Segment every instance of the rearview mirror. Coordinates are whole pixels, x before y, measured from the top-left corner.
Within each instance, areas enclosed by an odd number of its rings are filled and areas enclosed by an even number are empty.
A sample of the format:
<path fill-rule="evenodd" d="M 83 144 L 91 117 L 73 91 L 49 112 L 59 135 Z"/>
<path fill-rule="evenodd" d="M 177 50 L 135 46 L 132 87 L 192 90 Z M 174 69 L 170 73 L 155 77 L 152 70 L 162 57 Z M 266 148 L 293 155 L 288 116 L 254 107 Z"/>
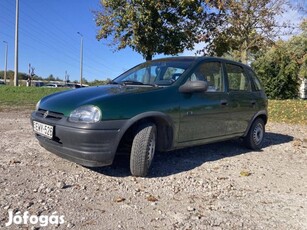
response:
<path fill-rule="evenodd" d="M 183 93 L 187 93 L 202 92 L 206 91 L 208 87 L 208 83 L 206 81 L 202 81 L 198 80 L 196 81 L 187 81 L 186 83 L 179 87 L 179 92 Z"/>

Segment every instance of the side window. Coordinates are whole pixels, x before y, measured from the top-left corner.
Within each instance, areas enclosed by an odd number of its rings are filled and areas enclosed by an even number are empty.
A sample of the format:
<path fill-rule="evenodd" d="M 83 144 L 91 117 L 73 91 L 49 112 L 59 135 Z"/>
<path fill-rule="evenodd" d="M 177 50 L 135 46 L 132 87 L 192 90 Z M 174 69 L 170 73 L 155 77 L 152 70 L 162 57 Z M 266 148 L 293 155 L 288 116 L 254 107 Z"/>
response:
<path fill-rule="evenodd" d="M 229 91 L 250 91 L 251 89 L 249 78 L 246 75 L 243 68 L 241 66 L 232 64 L 226 64 L 226 69 L 228 77 L 228 81 Z"/>
<path fill-rule="evenodd" d="M 261 91 L 262 89 L 260 82 L 256 75 L 252 70 L 248 69 L 247 71 L 252 80 L 254 84 L 255 91 Z"/>
<path fill-rule="evenodd" d="M 207 62 L 200 64 L 192 74 L 188 80 L 192 81 L 199 80 L 207 81 L 208 83 L 208 88 L 207 92 L 219 92 L 223 91 L 223 84 L 222 71 L 222 67 L 220 62 Z"/>
<path fill-rule="evenodd" d="M 163 76 L 160 77 L 161 80 L 169 80 L 171 79 L 175 81 L 179 78 L 184 71 L 184 69 L 172 67 L 168 67 L 165 71 L 163 75 Z"/>
<path fill-rule="evenodd" d="M 168 66 L 164 67 L 165 66 L 150 66 L 152 67 L 147 67 L 139 69 L 136 71 L 127 76 L 126 76 L 125 80 L 136 81 L 146 83 L 152 83 L 162 81 L 168 81 L 166 80 L 176 81 L 181 75 L 185 70 L 184 68 Z"/>

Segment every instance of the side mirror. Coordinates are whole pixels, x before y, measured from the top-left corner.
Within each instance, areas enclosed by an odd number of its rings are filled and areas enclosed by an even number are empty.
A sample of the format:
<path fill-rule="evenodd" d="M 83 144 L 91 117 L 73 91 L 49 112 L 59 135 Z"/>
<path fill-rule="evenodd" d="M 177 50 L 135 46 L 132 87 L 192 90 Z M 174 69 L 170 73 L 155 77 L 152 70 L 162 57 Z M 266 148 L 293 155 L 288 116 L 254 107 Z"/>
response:
<path fill-rule="evenodd" d="M 208 88 L 208 83 L 206 81 L 202 81 L 198 80 L 196 81 L 187 81 L 186 83 L 179 87 L 179 92 L 184 93 L 188 93 L 201 92 L 205 92 Z"/>

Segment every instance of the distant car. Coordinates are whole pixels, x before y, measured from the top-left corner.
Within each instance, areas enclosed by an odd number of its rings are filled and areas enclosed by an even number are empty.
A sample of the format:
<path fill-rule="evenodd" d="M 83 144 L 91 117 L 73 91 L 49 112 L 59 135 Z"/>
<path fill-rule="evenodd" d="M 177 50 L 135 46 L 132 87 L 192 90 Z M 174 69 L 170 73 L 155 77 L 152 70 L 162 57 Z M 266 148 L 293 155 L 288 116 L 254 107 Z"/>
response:
<path fill-rule="evenodd" d="M 75 88 L 81 88 L 88 87 L 88 85 L 82 84 L 83 85 L 77 84 L 75 84 Z"/>
<path fill-rule="evenodd" d="M 66 83 L 68 84 L 64 84 L 63 87 L 68 88 L 73 88 L 73 89 L 87 87 L 89 86 L 87 85 L 82 84 L 82 85 L 74 83 Z"/>
<path fill-rule="evenodd" d="M 4 81 L 0 81 L 0 86 L 6 85 Z"/>
<path fill-rule="evenodd" d="M 134 67 L 113 80 L 109 85 L 71 90 L 58 93 L 45 97 L 38 102 L 35 110 L 30 117 L 36 137 L 42 147 L 60 156 L 85 166 L 94 167 L 112 164 L 115 155 L 122 152 L 130 153 L 130 169 L 133 176 L 146 176 L 155 154 L 156 150 L 163 151 L 221 141 L 236 138 L 242 138 L 246 146 L 254 150 L 261 149 L 265 133 L 265 126 L 268 118 L 267 111 L 267 99 L 258 79 L 251 68 L 238 62 L 212 57 L 178 57 L 149 61 Z"/>
<path fill-rule="evenodd" d="M 44 88 L 57 88 L 57 85 L 55 84 L 47 84 L 42 87 Z"/>
<path fill-rule="evenodd" d="M 66 85 L 65 83 L 63 87 L 68 88 L 75 88 L 75 84 L 73 83 L 66 83 Z"/>
<path fill-rule="evenodd" d="M 42 87 L 46 88 L 53 88 L 64 87 L 64 85 L 62 84 L 53 83 L 51 84 L 47 84 Z"/>
<path fill-rule="evenodd" d="M 44 82 L 33 82 L 32 84 L 36 87 L 43 87 L 45 85 Z"/>

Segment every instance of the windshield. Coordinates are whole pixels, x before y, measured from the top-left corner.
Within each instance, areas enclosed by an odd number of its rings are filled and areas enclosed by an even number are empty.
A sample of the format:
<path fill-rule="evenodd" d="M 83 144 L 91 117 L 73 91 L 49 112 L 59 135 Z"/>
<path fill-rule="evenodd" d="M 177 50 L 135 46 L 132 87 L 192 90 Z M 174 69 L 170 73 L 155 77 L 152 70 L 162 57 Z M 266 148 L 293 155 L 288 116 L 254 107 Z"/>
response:
<path fill-rule="evenodd" d="M 157 86 L 166 85 L 170 85 L 176 81 L 181 75 L 191 64 L 192 60 L 178 60 L 168 59 L 170 60 L 153 61 L 144 63 L 137 66 L 129 70 L 118 77 L 111 82 L 114 84 L 119 84 L 140 85 L 159 85 Z"/>

